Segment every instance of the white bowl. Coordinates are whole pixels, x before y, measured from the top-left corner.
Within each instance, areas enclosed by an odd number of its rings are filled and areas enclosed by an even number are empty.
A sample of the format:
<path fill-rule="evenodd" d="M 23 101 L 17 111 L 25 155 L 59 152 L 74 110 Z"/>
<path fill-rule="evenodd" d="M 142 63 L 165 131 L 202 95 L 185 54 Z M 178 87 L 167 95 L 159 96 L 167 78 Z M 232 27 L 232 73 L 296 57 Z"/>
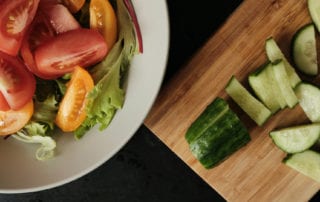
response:
<path fill-rule="evenodd" d="M 0 137 L 0 193 L 14 193 L 33 192 L 56 187 L 74 180 L 90 172 L 105 162 L 117 152 L 128 141 L 143 122 L 157 95 L 161 85 L 165 71 L 167 59 L 169 43 L 169 27 L 166 0 L 134 0 L 133 2 L 141 28 L 144 46 L 144 54 L 135 56 L 130 68 L 126 93 L 126 99 L 123 109 L 118 111 L 110 126 L 106 130 L 99 132 L 96 127 L 87 133 L 81 140 L 77 141 L 69 134 L 61 135 L 57 140 L 57 146 L 56 155 L 53 159 L 43 162 L 39 161 L 35 159 L 35 151 L 38 145 L 33 145 L 20 142 L 11 137 L 6 140 Z"/>

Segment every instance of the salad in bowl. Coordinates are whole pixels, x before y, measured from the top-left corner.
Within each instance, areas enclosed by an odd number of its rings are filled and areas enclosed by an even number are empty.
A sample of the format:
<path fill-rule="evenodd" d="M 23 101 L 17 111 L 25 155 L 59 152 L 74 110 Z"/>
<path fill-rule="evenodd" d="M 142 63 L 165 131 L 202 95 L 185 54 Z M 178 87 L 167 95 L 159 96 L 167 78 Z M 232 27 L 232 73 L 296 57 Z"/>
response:
<path fill-rule="evenodd" d="M 89 72 L 95 86 L 90 90 L 86 99 L 95 101 L 87 101 L 86 118 L 74 132 L 64 132 L 57 125 L 56 117 L 63 99 L 67 94 L 68 88 L 71 84 L 75 70 L 52 79 L 42 78 L 35 73 L 37 69 L 30 70 L 23 58 L 21 49 L 24 44 L 21 40 L 21 46 L 16 55 L 11 57 L 17 58 L 24 72 L 33 75 L 36 85 L 34 92 L 31 96 L 33 101 L 33 107 L 26 107 L 32 115 L 26 124 L 20 124 L 22 128 L 8 135 L 0 136 L 0 193 L 21 193 L 38 191 L 59 186 L 77 179 L 103 165 L 126 144 L 142 124 L 157 97 L 165 73 L 169 48 L 169 21 L 166 0 L 133 0 L 131 11 L 123 0 L 104 0 L 109 2 L 115 13 L 117 24 L 117 39 L 111 48 L 107 46 L 106 57 L 95 64 L 85 67 L 74 68 L 82 71 L 76 77 L 86 78 L 87 73 L 83 76 L 84 71 Z M 64 22 L 81 25 L 81 29 L 90 29 L 90 2 L 94 2 L 94 0 L 87 1 L 78 12 L 74 13 L 65 5 L 67 1 L 47 0 L 40 0 L 37 9 L 50 4 L 42 4 L 46 2 L 57 4 L 57 2 L 67 8 L 72 18 L 63 17 Z M 61 50 L 61 52 L 73 49 L 78 42 L 93 43 L 84 36 L 80 39 L 74 40 L 74 44 L 64 41 L 69 49 Z M 138 19 L 140 29 L 143 40 L 143 53 L 141 53 L 137 31 L 134 24 L 134 18 Z M 118 78 L 115 73 L 119 70 L 119 62 L 121 74 L 119 88 L 114 88 Z M 33 56 L 38 49 L 31 46 L 29 53 L 37 64 L 37 58 Z M 26 37 L 34 22 L 35 16 L 24 32 Z M 3 84 L 7 84 L 1 72 L 1 93 L 3 93 Z M 25 16 L 16 22 L 27 22 Z M 102 67 L 111 63 L 109 67 L 99 70 L 98 66 Z M 26 80 L 23 80 L 23 89 L 27 88 Z M 118 12 L 120 8 L 117 4 L 121 5 L 123 16 Z M 1 19 L 9 14 L 0 13 Z M 44 15 L 50 14 L 48 9 L 45 9 Z M 17 69 L 12 78 L 17 79 Z M 8 0 L 1 1 L 0 6 L 5 2 L 12 3 Z M 107 7 L 98 5 L 95 9 Z M 79 23 L 71 23 L 73 18 Z M 67 120 L 70 126 L 75 123 Z M 0 33 L 5 26 L 2 23 Z M 2 112 L 7 112 L 12 109 L 2 110 Z M 131 15 L 134 9 L 136 16 Z M 16 2 L 32 2 L 18 0 Z M 18 92 L 18 88 L 10 92 Z M 95 113 L 102 109 L 102 113 Z M 21 115 L 17 114 L 11 117 L 16 117 Z M 79 105 L 76 101 L 73 105 Z M 72 104 L 68 103 L 66 108 Z M 19 137 L 22 141 L 15 139 Z M 94 107 L 89 109 L 89 105 Z M 43 109 L 46 113 L 41 113 Z M 32 134 L 32 130 L 37 132 Z M 56 113 L 47 113 L 52 111 Z M 59 4 L 58 8 L 62 8 Z M 22 11 L 19 7 L 18 11 Z M 82 96 L 82 92 L 78 92 Z M 42 127 L 38 127 L 41 123 Z"/>
<path fill-rule="evenodd" d="M 101 131 L 108 127 L 118 109 L 122 108 L 125 98 L 125 83 L 131 61 L 134 55 L 143 53 L 142 38 L 138 20 L 133 5 L 130 0 L 92 0 L 88 1 L 82 0 L 75 1 L 67 0 L 19 0 L 15 1 L 5 0 L 0 5 L 1 28 L 0 39 L 0 134 L 6 140 L 13 139 L 27 143 L 36 143 L 40 145 L 35 155 L 38 160 L 46 160 L 54 157 L 57 144 L 54 135 L 59 130 L 65 133 L 73 133 L 76 140 L 82 138 L 89 130 L 97 125 Z"/>

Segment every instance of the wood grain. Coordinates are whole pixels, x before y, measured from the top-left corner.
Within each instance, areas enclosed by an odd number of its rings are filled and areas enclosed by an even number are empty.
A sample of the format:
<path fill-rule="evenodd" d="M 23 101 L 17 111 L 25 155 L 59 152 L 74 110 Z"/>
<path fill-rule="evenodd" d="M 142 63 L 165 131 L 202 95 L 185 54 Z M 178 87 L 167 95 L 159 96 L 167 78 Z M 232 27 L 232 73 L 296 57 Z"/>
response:
<path fill-rule="evenodd" d="M 189 166 L 228 201 L 307 201 L 319 190 L 320 184 L 287 167 L 280 162 L 286 155 L 275 146 L 267 134 L 273 129 L 307 122 L 307 118 L 299 106 L 292 109 L 285 109 L 273 116 L 263 127 L 259 127 L 229 99 L 224 90 L 230 76 L 234 75 L 247 87 L 247 75 L 253 71 L 267 60 L 264 48 L 265 39 L 273 36 L 287 56 L 289 55 L 290 41 L 296 30 L 305 24 L 311 22 L 305 0 L 246 0 L 237 9 L 226 22 L 207 42 L 181 71 L 162 88 L 157 100 L 145 121 L 145 125 L 152 131 Z M 200 114 L 217 96 L 225 98 L 240 117 L 249 130 L 252 138 L 251 142 L 218 166 L 208 170 L 204 169 L 191 153 L 184 137 L 186 131 L 191 124 Z"/>

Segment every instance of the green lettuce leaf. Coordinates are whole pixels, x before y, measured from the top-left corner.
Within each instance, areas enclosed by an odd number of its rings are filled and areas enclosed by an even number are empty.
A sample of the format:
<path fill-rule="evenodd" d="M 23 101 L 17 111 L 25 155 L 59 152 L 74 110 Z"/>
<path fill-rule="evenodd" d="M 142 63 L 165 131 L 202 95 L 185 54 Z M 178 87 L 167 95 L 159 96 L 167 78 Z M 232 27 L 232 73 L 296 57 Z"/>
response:
<path fill-rule="evenodd" d="M 54 95 L 50 95 L 46 100 L 42 102 L 35 99 L 34 104 L 34 109 L 35 109 L 32 117 L 32 121 L 37 122 L 43 123 L 48 125 L 50 129 L 54 130 L 54 122 L 58 108 L 58 103 Z"/>
<path fill-rule="evenodd" d="M 56 147 L 56 143 L 54 139 L 53 141 L 53 137 L 47 136 L 48 126 L 44 124 L 37 122 L 30 121 L 23 129 L 22 129 L 15 134 L 12 135 L 14 138 L 23 142 L 30 143 L 36 143 L 41 144 L 39 148 L 37 149 L 36 154 L 36 158 L 39 160 L 46 160 L 52 158 L 54 155 L 54 150 Z"/>
<path fill-rule="evenodd" d="M 92 68 L 90 72 L 95 83 L 94 89 L 90 92 L 88 96 L 87 117 L 83 124 L 75 131 L 75 137 L 78 139 L 82 137 L 86 132 L 97 124 L 100 124 L 99 129 L 102 130 L 106 128 L 110 123 L 118 109 L 122 108 L 124 100 L 125 94 L 122 84 L 123 79 L 128 69 L 133 56 L 139 52 L 136 39 L 134 26 L 126 8 L 122 0 L 117 0 L 117 12 L 119 27 L 119 36 L 118 40 L 111 50 L 106 58 L 100 63 Z"/>

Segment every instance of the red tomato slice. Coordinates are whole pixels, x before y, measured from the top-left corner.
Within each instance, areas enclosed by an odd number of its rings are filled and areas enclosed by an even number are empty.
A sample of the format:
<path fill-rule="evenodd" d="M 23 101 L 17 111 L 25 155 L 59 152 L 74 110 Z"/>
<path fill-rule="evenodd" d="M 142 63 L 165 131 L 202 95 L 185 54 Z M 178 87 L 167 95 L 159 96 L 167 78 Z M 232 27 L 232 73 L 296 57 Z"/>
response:
<path fill-rule="evenodd" d="M 35 18 L 28 31 L 22 43 L 22 45 L 20 51 L 21 56 L 29 70 L 37 76 L 44 79 L 53 79 L 57 77 L 57 76 L 48 75 L 44 74 L 41 73 L 36 66 L 34 59 L 33 51 L 40 45 L 45 41 L 55 36 L 55 31 L 51 26 L 50 22 L 46 18 L 41 10 L 38 10 L 38 11 Z"/>
<path fill-rule="evenodd" d="M 78 22 L 70 12 L 64 5 L 60 4 L 52 4 L 44 7 L 41 9 L 44 9 L 43 12 L 45 14 L 52 26 L 55 30 L 57 34 L 65 32 L 71 30 L 80 28 L 80 24 Z"/>
<path fill-rule="evenodd" d="M 23 106 L 29 101 L 31 100 L 35 92 L 36 82 L 34 76 L 28 71 L 23 63 L 17 58 L 13 56 L 8 55 L 0 51 L 0 91 L 1 95 L 6 101 L 11 109 L 16 110 L 20 109 Z"/>
<path fill-rule="evenodd" d="M 31 51 L 32 51 L 41 44 L 45 41 L 55 36 L 56 35 L 55 32 L 54 28 L 51 26 L 50 22 L 46 17 L 43 11 L 39 9 L 37 12 L 37 13 L 34 20 L 31 25 L 26 37 L 30 45 Z"/>
<path fill-rule="evenodd" d="M 37 48 L 34 53 L 34 56 L 36 63 L 38 69 L 41 73 L 49 75 L 55 75 L 60 74 L 61 76 L 67 73 L 73 72 L 74 67 L 78 65 L 84 67 L 88 67 L 102 60 L 106 56 L 108 49 L 104 39 L 98 31 L 87 29 L 76 29 L 60 34 L 53 38 L 48 40 Z"/>
<path fill-rule="evenodd" d="M 31 23 L 36 13 L 38 6 L 40 0 L 2 0 L 0 7 L 0 50 L 10 55 L 17 55 L 23 39 L 25 33 L 27 29 Z"/>
<path fill-rule="evenodd" d="M 0 111 L 5 111 L 10 110 L 10 107 L 6 100 L 4 96 L 0 93 Z"/>

